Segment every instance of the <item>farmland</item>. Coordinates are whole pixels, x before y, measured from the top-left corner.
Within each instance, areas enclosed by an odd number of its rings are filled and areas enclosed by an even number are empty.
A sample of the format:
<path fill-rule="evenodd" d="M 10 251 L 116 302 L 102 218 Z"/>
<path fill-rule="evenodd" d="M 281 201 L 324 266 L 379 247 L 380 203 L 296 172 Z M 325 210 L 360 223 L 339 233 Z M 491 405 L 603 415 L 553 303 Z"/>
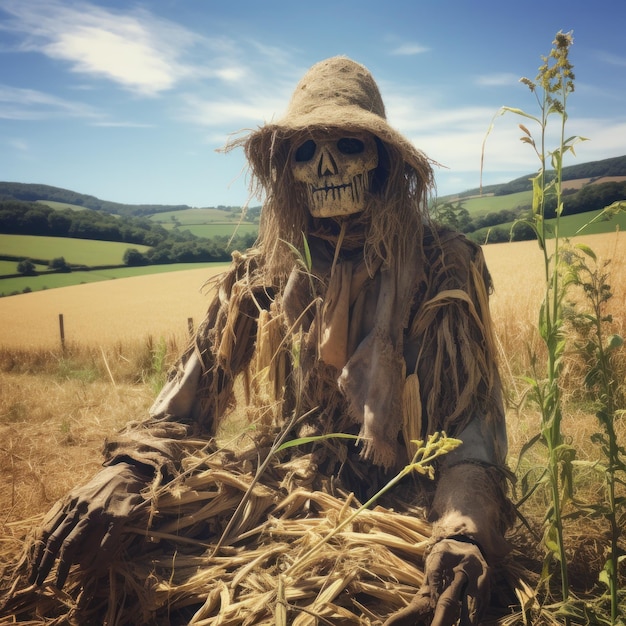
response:
<path fill-rule="evenodd" d="M 123 254 L 131 245 L 122 243 L 55 237 L 42 237 L 22 235 L 0 235 L 0 254 L 26 258 L 43 259 L 64 258 L 67 263 L 96 268 L 88 271 L 75 270 L 70 272 L 48 272 L 46 265 L 35 265 L 36 272 L 43 272 L 38 275 L 0 278 L 0 296 L 24 292 L 24 290 L 37 291 L 135 276 L 211 267 L 223 267 L 224 263 L 211 264 L 203 263 L 176 263 L 131 267 L 123 267 Z M 17 261 L 0 261 L 0 276 L 14 275 L 16 271 Z M 147 246 L 131 246 L 142 251 L 148 250 Z M 118 265 L 122 267 L 105 267 Z"/>
<path fill-rule="evenodd" d="M 168 324 L 184 324 L 187 317 L 197 318 L 207 300 L 199 291 L 204 281 L 225 268 L 225 264 L 173 272 L 167 271 L 168 265 L 162 268 L 165 273 L 64 288 L 0 299 L 0 329 L 11 328 L 11 332 L 0 331 L 0 345 L 16 347 L 23 345 L 55 345 L 58 334 L 56 328 L 58 313 L 65 313 L 79 321 L 81 332 L 73 338 L 82 343 L 90 343 L 97 328 L 97 343 L 106 342 L 107 337 L 114 341 L 121 337 L 157 336 L 168 333 Z M 501 335 L 511 335 L 511 325 L 534 325 L 541 295 L 543 266 L 536 241 L 491 245 L 483 247 L 496 289 L 492 298 L 492 306 L 497 323 L 501 324 Z M 612 274 L 615 278 L 615 301 L 624 304 L 626 296 L 626 244 L 622 232 L 576 238 L 575 241 L 588 242 L 602 258 L 611 259 Z M 46 327 L 53 329 L 36 336 L 36 329 L 43 328 L 45 318 L 49 321 Z M 624 321 L 622 312 L 616 318 Z M 520 307 L 524 307 L 524 315 L 520 314 Z M 508 314 L 515 309 L 516 315 Z M 137 268 L 144 273 L 146 268 Z"/>
<path fill-rule="evenodd" d="M 211 274 L 206 268 L 62 288 L 0 299 L 0 432 L 3 454 L 0 458 L 0 479 L 10 487 L 0 492 L 0 510 L 5 512 L 0 524 L 0 564 L 19 554 L 25 534 L 47 509 L 73 486 L 84 482 L 99 469 L 101 441 L 130 420 L 144 417 L 163 378 L 155 357 L 165 356 L 165 369 L 188 342 L 187 320 L 192 318 L 196 327 L 203 315 L 210 296 L 202 287 Z M 528 350 L 540 348 L 535 327 L 543 291 L 543 262 L 535 241 L 488 245 L 483 249 L 496 287 L 491 300 L 500 354 L 501 368 L 509 401 L 507 413 L 511 468 L 515 468 L 520 451 L 538 430 L 539 417 L 525 397 L 528 391 L 522 377 L 528 369 Z M 626 246 L 622 232 L 577 238 L 575 242 L 590 245 L 601 260 L 610 260 L 610 282 L 614 295 L 610 307 L 613 331 L 624 334 L 626 302 Z M 567 378 L 567 401 L 563 429 L 581 459 L 598 462 L 599 449 L 590 442 L 598 429 L 588 407 L 578 399 L 581 383 L 574 369 Z M 602 537 L 601 521 L 585 518 L 568 525 L 567 541 L 576 556 L 573 567 L 582 582 L 593 581 L 602 565 L 602 556 L 586 543 L 586 537 Z M 601 490 L 601 474 L 581 471 L 577 494 L 582 498 Z M 58 314 L 64 315 L 67 350 L 60 350 Z M 530 521 L 538 514 L 530 500 L 521 511 Z M 625 424 L 623 420 L 615 426 L 623 441 Z M 543 467 L 543 459 L 532 457 L 538 468 Z"/>
<path fill-rule="evenodd" d="M 532 191 L 528 190 L 502 195 L 489 194 L 481 195 L 477 195 L 465 198 L 456 196 L 444 196 L 441 201 L 461 202 L 463 206 L 469 213 L 473 217 L 486 215 L 487 213 L 526 207 L 530 208 L 532 201 Z M 587 177 L 583 178 L 564 181 L 563 186 L 564 190 L 579 190 L 588 185 L 595 184 L 613 182 L 625 182 L 626 176 L 607 176 L 600 179 Z"/>
<path fill-rule="evenodd" d="M 180 263 L 176 264 L 155 265 L 136 267 L 125 267 L 84 271 L 73 271 L 69 273 L 49 273 L 36 276 L 0 279 L 0 295 L 6 295 L 24 292 L 25 289 L 32 291 L 46 290 L 90 283 L 148 275 L 161 274 L 198 269 L 204 271 L 211 272 L 213 268 L 224 267 L 225 263 L 208 264 L 204 263 Z M 15 262 L 11 266 L 15 269 Z"/>
<path fill-rule="evenodd" d="M 51 259 L 63 256 L 68 264 L 81 264 L 90 266 L 123 264 L 124 252 L 130 247 L 128 243 L 99 241 L 61 237 L 43 237 L 27 235 L 12 235 L 0 234 L 0 254 L 26 258 Z M 148 246 L 131 245 L 141 251 L 147 250 Z"/>
<path fill-rule="evenodd" d="M 150 219 L 169 230 L 176 229 L 187 230 L 196 236 L 208 238 L 215 237 L 230 237 L 236 233 L 240 235 L 255 234 L 259 231 L 257 221 L 251 221 L 249 217 L 242 214 L 241 207 L 227 208 L 191 208 L 178 211 L 173 211 L 154 214 Z"/>
<path fill-rule="evenodd" d="M 85 345 L 111 345 L 120 341 L 141 340 L 150 335 L 160 337 L 186 330 L 187 321 L 190 317 L 199 322 L 207 306 L 207 297 L 202 291 L 203 284 L 212 276 L 225 268 L 222 264 L 214 267 L 139 276 L 117 280 L 66 287 L 0 299 L 0 346 L 16 348 L 23 347 L 49 349 L 59 345 L 58 314 L 64 314 L 66 337 L 69 342 Z"/>

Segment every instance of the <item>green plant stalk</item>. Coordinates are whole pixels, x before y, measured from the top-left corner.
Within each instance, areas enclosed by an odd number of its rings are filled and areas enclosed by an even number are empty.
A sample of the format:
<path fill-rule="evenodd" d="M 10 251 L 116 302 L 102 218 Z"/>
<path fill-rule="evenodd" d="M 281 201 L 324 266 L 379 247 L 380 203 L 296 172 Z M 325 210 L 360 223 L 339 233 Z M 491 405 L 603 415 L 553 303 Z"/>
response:
<path fill-rule="evenodd" d="M 549 116 L 554 111 L 547 85 L 543 89 L 540 110 L 541 145 L 537 152 L 541 163 L 539 174 L 533 182 L 533 210 L 544 260 L 545 281 L 546 287 L 543 309 L 540 318 L 540 333 L 547 347 L 547 378 L 545 392 L 540 400 L 542 419 L 542 435 L 548 449 L 548 473 L 551 495 L 552 509 L 547 516 L 546 546 L 558 558 L 561 576 L 561 590 L 563 602 L 569 598 L 569 582 L 562 519 L 562 500 L 560 471 L 561 463 L 561 446 L 563 442 L 561 427 L 562 419 L 561 393 L 559 383 L 563 352 L 561 307 L 563 291 L 559 274 L 560 256 L 559 222 L 562 211 L 562 157 L 565 141 L 565 119 L 566 90 L 561 88 L 561 123 L 559 147 L 553 154 L 556 178 L 546 185 L 546 131 Z M 546 194 L 549 190 L 555 192 L 557 209 L 554 227 L 554 252 L 550 257 L 546 244 L 547 234 L 545 215 Z"/>
<path fill-rule="evenodd" d="M 607 432 L 609 445 L 608 453 L 609 461 L 606 477 L 607 498 L 609 507 L 605 517 L 609 523 L 611 536 L 609 557 L 605 566 L 611 606 L 611 624 L 616 624 L 619 614 L 618 581 L 619 549 L 618 541 L 621 534 L 617 517 L 617 502 L 615 492 L 615 475 L 617 464 L 619 463 L 616 433 L 613 427 L 613 414 L 599 411 L 597 415 Z"/>
<path fill-rule="evenodd" d="M 615 383 L 610 371 L 609 355 L 605 349 L 605 339 L 602 325 L 603 317 L 602 305 L 604 301 L 600 289 L 604 282 L 603 277 L 597 278 L 591 277 L 595 288 L 589 297 L 592 303 L 593 311 L 592 320 L 596 341 L 597 357 L 600 376 L 600 394 L 601 406 L 596 414 L 601 424 L 606 430 L 608 445 L 607 451 L 608 465 L 605 475 L 606 495 L 608 502 L 608 509 L 605 515 L 610 527 L 610 554 L 604 569 L 606 576 L 606 583 L 608 587 L 611 607 L 611 624 L 616 624 L 620 613 L 618 593 L 619 586 L 618 577 L 618 570 L 620 549 L 618 544 L 621 533 L 618 522 L 618 504 L 615 493 L 616 473 L 623 465 L 620 459 L 620 453 L 613 421 L 616 413 L 615 398 Z"/>
<path fill-rule="evenodd" d="M 536 97 L 541 115 L 537 117 L 515 108 L 503 107 L 499 114 L 510 112 L 532 120 L 540 128 L 540 144 L 536 143 L 530 131 L 523 124 L 518 125 L 525 134 L 520 139 L 532 147 L 540 162 L 539 172 L 533 179 L 532 217 L 524 221 L 535 231 L 544 261 L 545 293 L 539 316 L 539 333 L 546 346 L 548 355 L 545 374 L 542 381 L 533 361 L 534 378 L 529 379 L 541 413 L 540 435 L 548 450 L 548 467 L 545 474 L 550 492 L 551 504 L 544 518 L 545 533 L 544 544 L 547 551 L 541 581 L 549 580 L 548 566 L 554 556 L 560 562 L 562 601 L 566 605 L 570 596 L 563 526 L 563 506 L 571 497 L 572 488 L 571 465 L 573 450 L 564 443 L 561 429 L 562 421 L 562 404 L 560 381 L 565 344 L 563 328 L 563 300 L 569 283 L 561 275 L 562 266 L 560 232 L 560 218 L 563 211 L 562 188 L 563 155 L 569 151 L 574 152 L 573 145 L 585 138 L 575 137 L 565 138 L 566 109 L 568 93 L 574 90 L 574 77 L 568 57 L 568 50 L 573 41 L 571 35 L 559 32 L 553 42 L 554 46 L 548 57 L 542 57 L 543 63 L 535 80 L 521 79 Z M 559 115 L 561 123 L 558 148 L 550 153 L 546 148 L 546 137 L 549 119 L 554 114 Z M 551 227 L 546 224 L 546 201 L 549 196 L 556 200 L 556 219 Z M 552 180 L 547 180 L 549 154 L 555 175 Z M 545 241 L 552 232 L 554 249 L 550 255 Z"/>

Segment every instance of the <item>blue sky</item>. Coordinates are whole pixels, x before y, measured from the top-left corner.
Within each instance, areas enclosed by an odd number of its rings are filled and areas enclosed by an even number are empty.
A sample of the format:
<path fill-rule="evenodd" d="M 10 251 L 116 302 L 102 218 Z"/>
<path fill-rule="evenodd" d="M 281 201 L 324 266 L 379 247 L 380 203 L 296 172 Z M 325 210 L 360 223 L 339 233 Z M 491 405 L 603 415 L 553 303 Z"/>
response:
<path fill-rule="evenodd" d="M 536 102 L 519 77 L 534 77 L 558 30 L 573 31 L 574 43 L 570 55 L 576 73 L 576 91 L 569 100 L 568 134 L 589 137 L 566 164 L 626 155 L 626 49 L 623 45 L 626 3 L 609 0 L 528 1 L 519 3 L 485 0 L 352 0 L 330 2 L 227 0 L 93 0 L 0 0 L 0 180 L 49 184 L 123 203 L 187 204 L 192 206 L 241 205 L 248 197 L 245 162 L 240 151 L 227 154 L 216 152 L 235 131 L 254 128 L 283 114 L 293 88 L 312 63 L 342 53 L 369 67 L 381 88 L 389 122 L 441 165 L 436 174 L 438 195 L 459 192 L 479 185 L 481 145 L 492 119 L 501 106 L 515 106 L 536 113 Z M 517 117 L 499 117 L 487 141 L 483 183 L 502 182 L 538 169 L 532 150 L 520 142 Z"/>

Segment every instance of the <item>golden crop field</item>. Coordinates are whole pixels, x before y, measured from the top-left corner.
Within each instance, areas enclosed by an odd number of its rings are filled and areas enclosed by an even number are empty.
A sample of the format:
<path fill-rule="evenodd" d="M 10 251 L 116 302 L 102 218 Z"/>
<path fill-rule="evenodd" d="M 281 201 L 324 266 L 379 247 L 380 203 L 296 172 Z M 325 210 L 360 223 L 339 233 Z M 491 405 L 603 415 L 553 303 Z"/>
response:
<path fill-rule="evenodd" d="M 208 295 L 202 288 L 206 280 L 223 269 L 215 270 L 200 269 L 122 279 L 18 295 L 0 299 L 0 347 L 23 348 L 47 348 L 59 345 L 59 314 L 63 314 L 66 342 L 103 345 L 150 335 L 154 337 L 167 336 L 187 331 L 187 318 L 193 318 L 195 326 L 201 320 L 207 307 Z M 486 245 L 484 251 L 495 287 L 491 301 L 493 315 L 500 338 L 505 346 L 520 335 L 528 336 L 528 328 L 536 326 L 537 312 L 544 290 L 543 259 L 536 241 Z M 617 312 L 624 311 L 626 288 L 625 260 L 626 242 L 621 232 L 577 238 L 573 241 L 588 244 L 601 259 L 611 259 L 611 283 L 614 293 L 612 308 Z"/>
<path fill-rule="evenodd" d="M 187 318 L 193 318 L 195 326 L 200 322 L 207 307 L 208 295 L 202 288 L 207 280 L 225 268 L 199 269 L 119 279 L 17 295 L 0 299 L 0 347 L 39 349 L 54 347 L 60 345 L 59 314 L 63 315 L 66 342 L 88 345 L 104 345 L 138 339 L 148 336 L 158 337 L 187 332 Z"/>

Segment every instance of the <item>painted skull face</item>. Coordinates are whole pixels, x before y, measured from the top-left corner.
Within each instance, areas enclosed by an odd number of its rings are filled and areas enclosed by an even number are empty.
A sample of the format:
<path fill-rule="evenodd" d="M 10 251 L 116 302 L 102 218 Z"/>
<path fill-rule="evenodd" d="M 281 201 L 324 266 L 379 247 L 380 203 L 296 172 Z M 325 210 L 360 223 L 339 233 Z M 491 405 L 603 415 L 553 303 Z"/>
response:
<path fill-rule="evenodd" d="M 369 189 L 370 173 L 378 166 L 378 152 L 375 138 L 370 133 L 356 133 L 314 136 L 306 140 L 293 151 L 291 164 L 294 178 L 298 181 L 306 184 L 309 198 L 309 212 L 316 217 L 334 217 L 362 212 L 365 207 L 365 196 Z"/>

